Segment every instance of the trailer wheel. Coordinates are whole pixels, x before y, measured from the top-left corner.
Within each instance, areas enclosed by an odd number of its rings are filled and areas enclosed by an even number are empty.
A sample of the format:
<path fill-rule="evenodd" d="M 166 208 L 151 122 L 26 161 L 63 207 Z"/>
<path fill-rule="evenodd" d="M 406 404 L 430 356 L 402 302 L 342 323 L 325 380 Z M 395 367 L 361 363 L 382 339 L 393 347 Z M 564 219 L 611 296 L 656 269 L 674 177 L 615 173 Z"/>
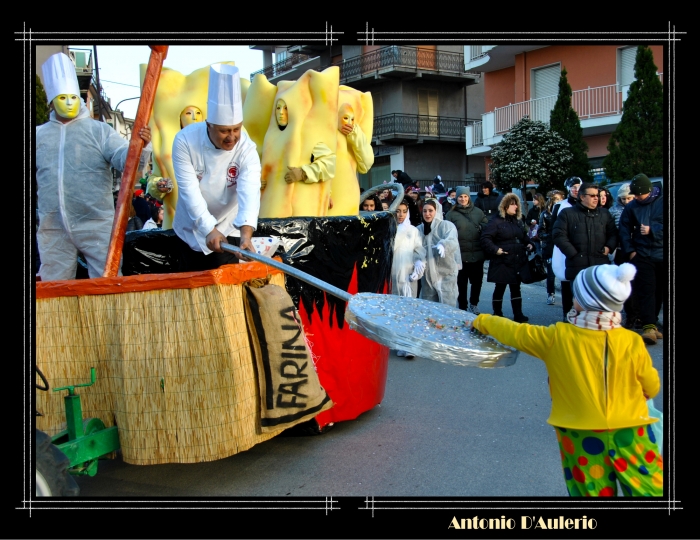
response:
<path fill-rule="evenodd" d="M 35 493 L 36 497 L 55 496 L 79 496 L 79 487 L 74 478 L 69 474 L 68 470 L 70 463 L 67 457 L 51 442 L 51 438 L 44 432 L 36 429 L 35 441 L 36 463 L 36 486 Z"/>

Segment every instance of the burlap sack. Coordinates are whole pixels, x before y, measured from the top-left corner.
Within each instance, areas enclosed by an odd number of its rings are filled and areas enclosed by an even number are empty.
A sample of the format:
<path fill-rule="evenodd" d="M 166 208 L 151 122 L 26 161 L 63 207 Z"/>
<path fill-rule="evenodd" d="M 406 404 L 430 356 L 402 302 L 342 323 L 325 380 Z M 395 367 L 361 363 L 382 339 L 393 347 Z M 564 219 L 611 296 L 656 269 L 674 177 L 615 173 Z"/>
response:
<path fill-rule="evenodd" d="M 252 349 L 256 360 L 261 400 L 261 413 L 260 424 L 263 432 L 276 431 L 311 419 L 319 413 L 332 407 L 333 403 L 320 383 L 307 345 L 301 320 L 290 296 L 284 289 L 276 285 L 269 284 L 262 287 L 246 286 L 246 312 Z"/>

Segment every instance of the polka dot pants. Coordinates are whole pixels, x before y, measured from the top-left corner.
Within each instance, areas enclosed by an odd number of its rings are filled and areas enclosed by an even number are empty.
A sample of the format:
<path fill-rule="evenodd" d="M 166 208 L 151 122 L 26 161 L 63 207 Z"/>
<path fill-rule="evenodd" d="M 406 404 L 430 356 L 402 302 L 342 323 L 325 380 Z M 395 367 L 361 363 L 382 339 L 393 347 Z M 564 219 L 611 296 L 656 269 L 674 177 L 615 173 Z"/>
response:
<path fill-rule="evenodd" d="M 570 496 L 608 497 L 617 496 L 617 481 L 624 496 L 663 496 L 663 460 L 649 425 L 611 430 L 584 430 L 555 427 L 560 450 L 565 481 Z"/>

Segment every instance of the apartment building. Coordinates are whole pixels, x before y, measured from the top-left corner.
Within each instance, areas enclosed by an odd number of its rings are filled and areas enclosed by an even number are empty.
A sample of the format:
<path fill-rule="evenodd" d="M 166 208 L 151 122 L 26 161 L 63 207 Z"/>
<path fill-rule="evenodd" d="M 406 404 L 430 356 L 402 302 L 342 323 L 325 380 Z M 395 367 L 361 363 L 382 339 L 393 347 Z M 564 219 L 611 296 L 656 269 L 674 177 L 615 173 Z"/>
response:
<path fill-rule="evenodd" d="M 623 104 L 634 76 L 634 68 L 637 46 L 617 45 L 554 45 L 548 46 L 500 45 L 467 46 L 466 70 L 482 72 L 484 111 L 481 120 L 467 126 L 466 151 L 468 157 L 481 157 L 487 171 L 492 148 L 500 142 L 505 134 L 524 116 L 549 123 L 549 116 L 557 98 L 560 73 L 564 67 L 567 71 L 567 78 L 572 90 L 572 106 L 579 116 L 584 138 L 589 147 L 588 155 L 592 171 L 598 180 L 603 179 L 602 161 L 607 154 L 607 146 L 610 136 L 621 119 Z M 662 45 L 651 45 L 659 76 L 663 82 L 664 57 Z"/>
<path fill-rule="evenodd" d="M 391 171 L 397 169 L 404 170 L 423 186 L 431 184 L 434 177 L 439 174 L 447 187 L 479 183 L 486 177 L 483 157 L 464 154 L 466 140 L 465 127 L 479 120 L 484 109 L 484 95 L 478 70 L 465 69 L 465 53 L 469 47 L 451 45 L 389 46 L 336 45 L 332 46 L 302 45 L 278 47 L 266 45 L 250 47 L 263 52 L 263 69 L 250 75 L 250 81 L 260 72 L 273 84 L 283 80 L 295 80 L 309 69 L 321 71 L 332 65 L 340 67 L 340 84 L 371 93 L 374 107 L 374 121 L 372 137 L 375 159 L 373 168 L 359 179 L 361 187 L 366 188 L 392 180 Z"/>

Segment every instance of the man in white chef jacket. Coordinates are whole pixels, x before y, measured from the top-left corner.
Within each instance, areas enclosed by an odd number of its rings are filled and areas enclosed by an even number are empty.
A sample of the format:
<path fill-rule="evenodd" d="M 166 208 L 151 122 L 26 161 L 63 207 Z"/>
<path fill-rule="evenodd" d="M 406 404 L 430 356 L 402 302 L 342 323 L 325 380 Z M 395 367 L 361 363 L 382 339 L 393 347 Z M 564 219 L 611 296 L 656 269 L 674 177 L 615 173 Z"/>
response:
<path fill-rule="evenodd" d="M 216 268 L 223 264 L 237 263 L 242 256 L 223 251 L 220 246 L 224 242 L 255 252 L 251 239 L 256 228 L 260 205 L 261 165 L 255 144 L 242 129 L 243 118 L 239 69 L 227 64 L 213 64 L 210 68 L 206 122 L 191 123 L 176 134 L 171 155 L 179 190 L 178 208 L 173 223 L 173 229 L 183 244 L 184 271 L 203 270 Z"/>

